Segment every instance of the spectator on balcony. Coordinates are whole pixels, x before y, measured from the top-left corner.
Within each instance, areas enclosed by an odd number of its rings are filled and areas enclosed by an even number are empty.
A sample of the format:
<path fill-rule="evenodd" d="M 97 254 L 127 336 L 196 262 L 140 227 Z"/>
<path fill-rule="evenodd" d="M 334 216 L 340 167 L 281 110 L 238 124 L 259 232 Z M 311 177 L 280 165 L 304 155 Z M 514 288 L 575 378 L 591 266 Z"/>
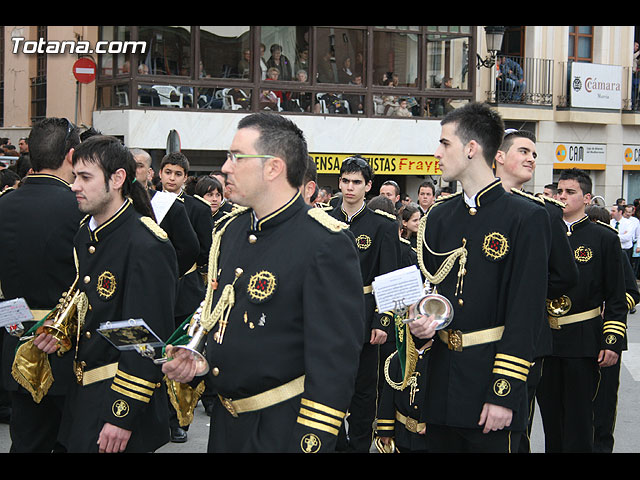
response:
<path fill-rule="evenodd" d="M 280 80 L 287 81 L 292 80 L 292 70 L 291 63 L 287 57 L 282 54 L 282 46 L 277 44 L 273 44 L 270 48 L 271 53 L 271 57 L 267 60 L 266 64 L 269 69 L 273 67 L 277 68 L 280 72 Z"/>
<path fill-rule="evenodd" d="M 498 75 L 496 81 L 498 93 L 502 95 L 502 99 L 508 101 L 521 101 L 526 84 L 524 80 L 524 75 L 522 67 L 518 63 L 512 59 L 503 55 L 498 58 Z"/>

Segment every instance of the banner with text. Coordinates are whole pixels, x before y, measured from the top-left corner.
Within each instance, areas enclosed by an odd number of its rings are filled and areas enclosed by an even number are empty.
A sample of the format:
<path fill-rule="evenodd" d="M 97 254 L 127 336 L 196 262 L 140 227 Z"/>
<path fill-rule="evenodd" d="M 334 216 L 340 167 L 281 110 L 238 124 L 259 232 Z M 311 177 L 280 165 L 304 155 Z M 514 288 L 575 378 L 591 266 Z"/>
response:
<path fill-rule="evenodd" d="M 427 155 L 372 155 L 362 154 L 361 156 L 367 160 L 372 167 L 375 174 L 396 175 L 440 175 L 439 162 L 435 157 Z M 318 174 L 339 174 L 342 162 L 354 154 L 345 154 L 311 153 L 310 155 L 314 158 L 316 165 Z"/>
<path fill-rule="evenodd" d="M 622 67 L 613 65 L 604 65 L 587 63 L 573 62 L 571 65 L 571 82 L 570 86 L 571 90 L 571 106 L 576 107 L 610 109 L 620 109 L 622 104 Z"/>

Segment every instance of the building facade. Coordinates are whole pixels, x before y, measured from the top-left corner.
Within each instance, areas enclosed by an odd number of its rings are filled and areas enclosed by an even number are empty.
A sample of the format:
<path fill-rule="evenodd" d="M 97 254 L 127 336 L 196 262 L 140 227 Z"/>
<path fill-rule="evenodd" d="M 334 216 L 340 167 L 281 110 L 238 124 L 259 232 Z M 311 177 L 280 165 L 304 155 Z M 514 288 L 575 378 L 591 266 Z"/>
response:
<path fill-rule="evenodd" d="M 426 178 L 443 187 L 434 153 L 440 136 L 440 119 L 448 111 L 470 101 L 487 101 L 498 109 L 509 128 L 529 129 L 536 134 L 538 155 L 536 173 L 526 190 L 536 193 L 557 179 L 561 170 L 575 165 L 590 171 L 596 191 L 609 204 L 622 196 L 630 202 L 640 197 L 640 121 L 634 96 L 638 94 L 633 44 L 639 40 L 636 26 L 507 26 L 496 56 L 487 51 L 489 36 L 482 26 L 3 26 L 0 38 L 0 135 L 17 142 L 37 119 L 47 116 L 65 116 L 77 124 L 119 137 L 127 146 L 148 149 L 156 166 L 170 144 L 179 146 L 192 162 L 192 174 L 219 170 L 239 119 L 248 113 L 267 109 L 289 115 L 303 129 L 318 169 L 320 185 L 336 187 L 340 160 L 356 153 L 369 158 L 376 172 L 373 193 L 384 180 L 393 179 L 415 201 L 419 184 Z M 73 66 L 80 57 L 89 57 L 95 64 L 95 79 L 85 83 L 78 81 Z"/>

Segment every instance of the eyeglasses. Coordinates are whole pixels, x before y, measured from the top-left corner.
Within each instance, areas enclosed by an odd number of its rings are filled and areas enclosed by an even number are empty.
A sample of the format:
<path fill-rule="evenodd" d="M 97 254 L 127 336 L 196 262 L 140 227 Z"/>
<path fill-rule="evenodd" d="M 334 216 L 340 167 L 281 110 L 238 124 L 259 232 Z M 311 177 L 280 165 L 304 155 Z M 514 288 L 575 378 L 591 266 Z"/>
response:
<path fill-rule="evenodd" d="M 364 159 L 360 157 L 349 157 L 343 161 L 343 165 L 348 165 L 354 163 L 358 166 L 361 167 L 368 167 L 369 163 Z"/>
<path fill-rule="evenodd" d="M 249 154 L 238 154 L 231 152 L 227 152 L 226 155 L 227 160 L 231 160 L 233 164 L 237 163 L 238 159 L 249 158 L 262 158 L 267 159 L 274 158 L 276 157 L 271 155 Z"/>

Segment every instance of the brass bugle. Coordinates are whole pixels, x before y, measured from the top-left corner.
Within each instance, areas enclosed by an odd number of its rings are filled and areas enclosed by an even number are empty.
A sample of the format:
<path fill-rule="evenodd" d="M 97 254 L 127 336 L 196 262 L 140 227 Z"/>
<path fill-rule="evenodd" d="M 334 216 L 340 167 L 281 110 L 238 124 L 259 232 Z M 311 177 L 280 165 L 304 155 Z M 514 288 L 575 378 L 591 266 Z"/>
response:
<path fill-rule="evenodd" d="M 76 335 L 78 326 L 77 323 L 77 302 L 78 298 L 81 293 L 77 288 L 78 276 L 67 292 L 63 293 L 62 297 L 59 302 L 54 311 L 52 324 L 40 326 L 36 331 L 36 335 L 43 333 L 52 335 L 57 341 L 59 345 L 58 353 L 62 354 L 68 351 L 72 345 L 72 338 Z"/>
<path fill-rule="evenodd" d="M 209 370 L 209 365 L 206 359 L 205 354 L 207 335 L 208 333 L 199 321 L 200 317 L 201 307 L 194 314 L 187 331 L 187 334 L 190 338 L 189 343 L 182 345 L 176 345 L 172 347 L 182 349 L 189 351 L 193 356 L 197 363 L 197 371 L 196 376 L 201 376 L 206 374 Z M 159 364 L 165 363 L 170 360 L 167 356 L 154 360 L 154 363 Z"/>
<path fill-rule="evenodd" d="M 433 315 L 435 320 L 438 322 L 437 330 L 441 330 L 450 324 L 453 319 L 454 311 L 453 307 L 450 301 L 445 296 L 435 293 L 434 293 L 423 296 L 417 303 L 416 308 L 417 313 L 427 316 Z M 416 318 L 409 318 L 403 322 L 408 323 Z"/>

